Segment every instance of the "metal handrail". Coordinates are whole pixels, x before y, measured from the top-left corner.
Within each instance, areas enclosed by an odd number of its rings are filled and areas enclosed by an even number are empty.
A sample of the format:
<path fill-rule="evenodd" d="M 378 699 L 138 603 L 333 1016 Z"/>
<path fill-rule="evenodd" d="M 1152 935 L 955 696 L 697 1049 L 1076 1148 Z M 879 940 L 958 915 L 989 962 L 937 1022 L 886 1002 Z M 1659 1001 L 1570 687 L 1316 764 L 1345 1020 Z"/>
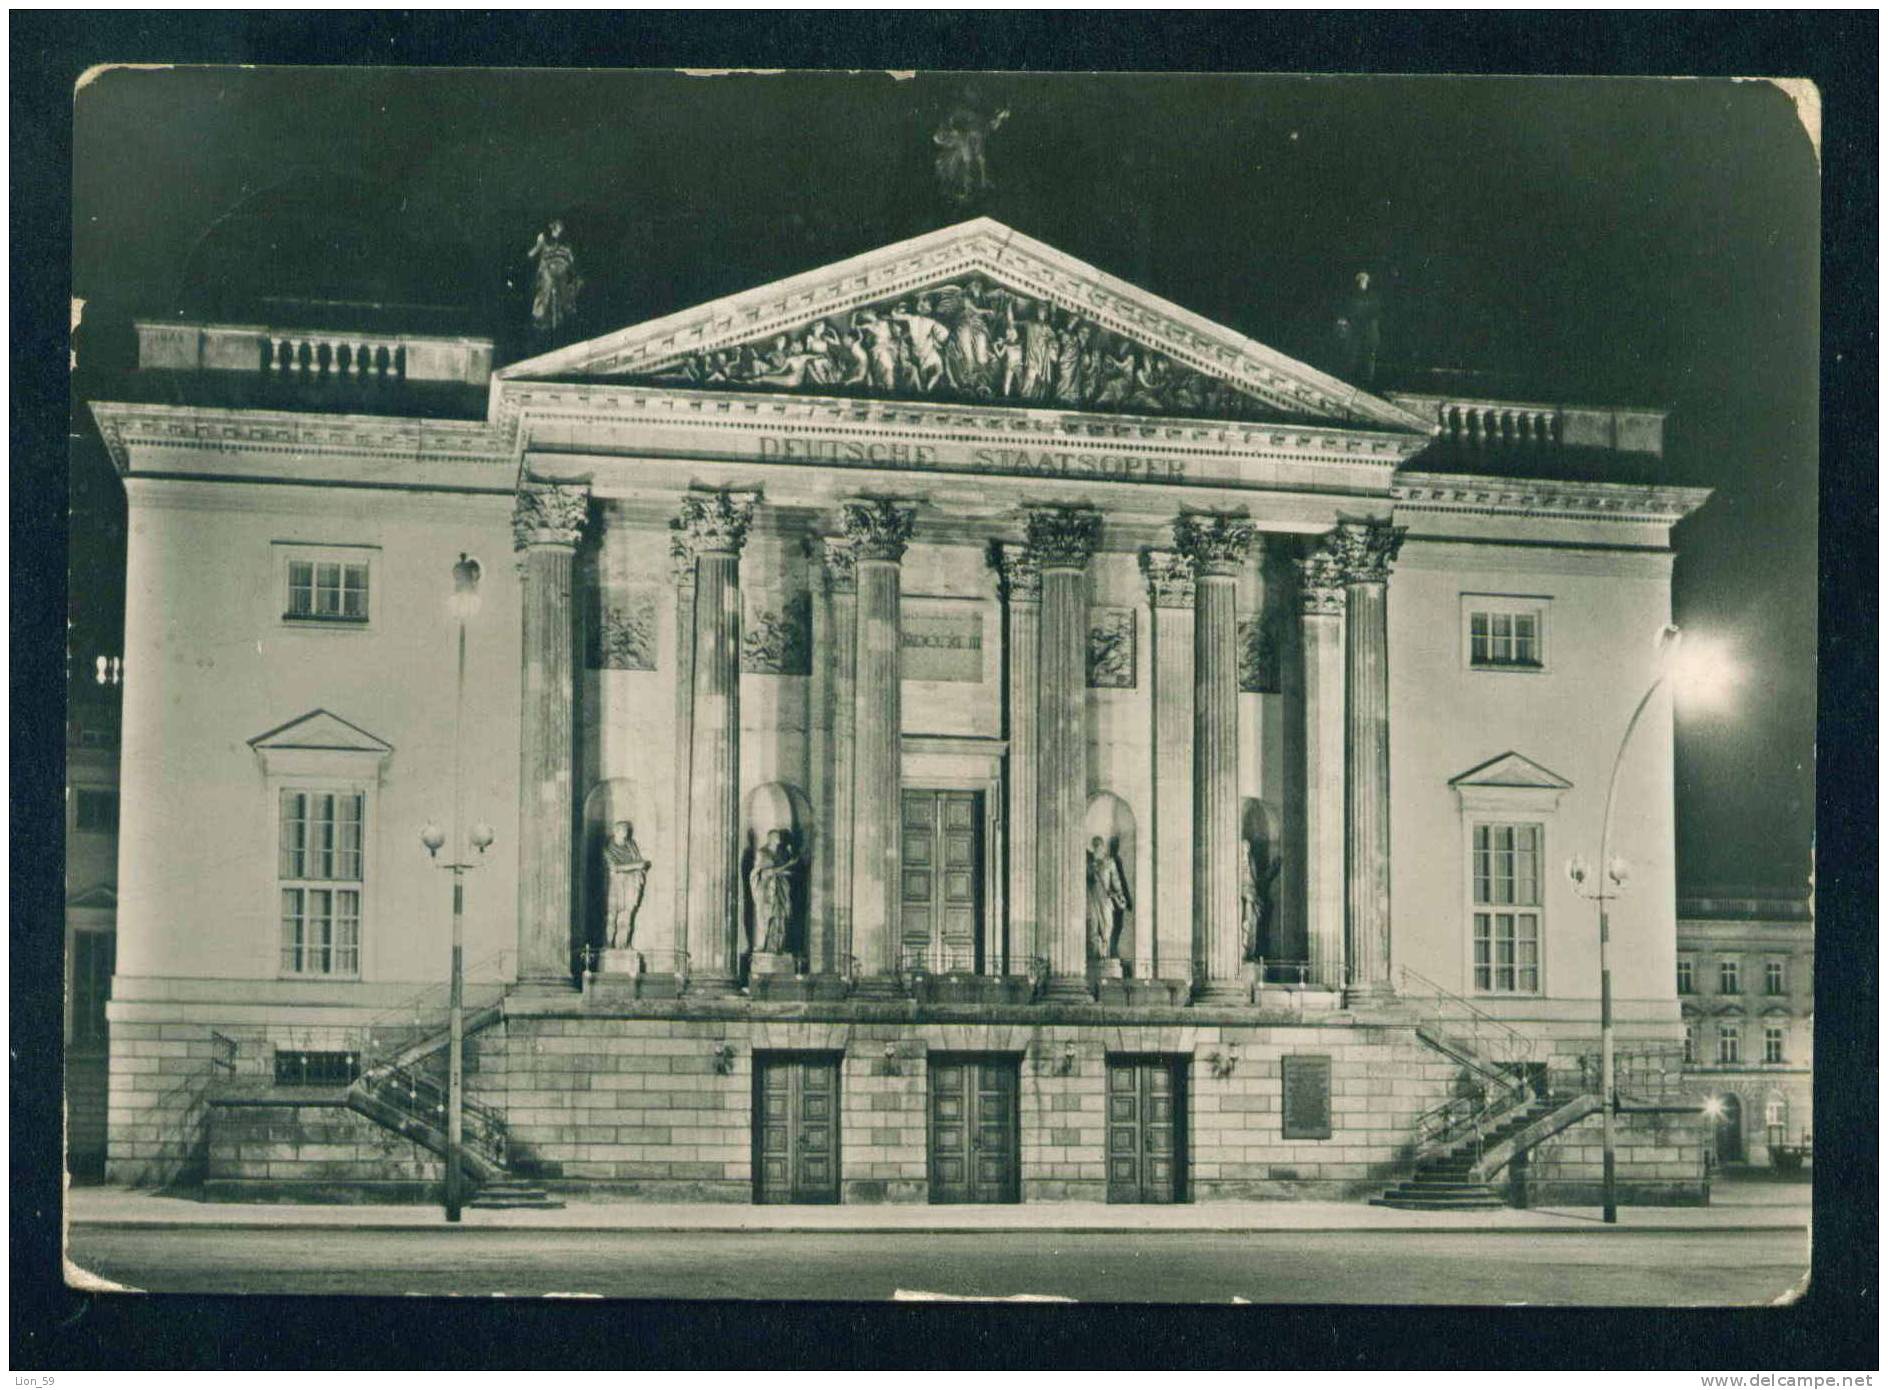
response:
<path fill-rule="evenodd" d="M 425 1042 L 435 1033 L 443 1034 L 448 1025 L 450 981 L 439 981 L 415 993 L 399 1004 L 358 1025 L 363 1044 L 358 1048 L 362 1074 L 383 1066 L 417 1044 Z M 507 987 L 503 965 L 517 956 L 514 948 L 494 952 L 465 967 L 466 990 L 497 990 L 492 1000 L 475 1001 L 468 993 L 468 1012 L 494 1004 Z M 494 980 L 473 980 L 468 977 L 489 972 L 502 977 Z M 395 1037 L 377 1037 L 392 1031 Z"/>
<path fill-rule="evenodd" d="M 1478 1038 L 1484 1027 L 1492 1030 L 1501 1038 L 1508 1052 L 1507 1056 L 1493 1059 L 1500 1062 L 1521 1062 L 1533 1055 L 1534 1039 L 1407 966 L 1400 967 L 1405 995 L 1409 994 L 1411 981 L 1433 997 L 1437 1011 L 1435 1020 L 1439 1025 L 1451 1022 L 1444 1011 L 1451 1005 L 1468 1015 L 1470 1032 Z"/>
<path fill-rule="evenodd" d="M 443 1134 L 447 1129 L 449 1097 L 447 1084 L 415 1067 L 395 1064 L 383 1066 L 371 1074 L 363 1074 L 355 1083 L 361 1090 L 413 1120 Z M 505 1168 L 508 1136 L 504 1117 L 496 1108 L 462 1096 L 463 1134 L 466 1144 L 499 1168 Z"/>

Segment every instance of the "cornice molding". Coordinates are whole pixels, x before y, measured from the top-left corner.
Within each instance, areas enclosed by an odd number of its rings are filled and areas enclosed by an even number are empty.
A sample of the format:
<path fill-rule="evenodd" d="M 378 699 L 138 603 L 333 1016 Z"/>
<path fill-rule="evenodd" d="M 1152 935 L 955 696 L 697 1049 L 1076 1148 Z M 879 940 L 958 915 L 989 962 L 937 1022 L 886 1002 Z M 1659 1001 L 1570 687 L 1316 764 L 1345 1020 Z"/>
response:
<path fill-rule="evenodd" d="M 90 407 L 115 468 L 122 476 L 128 472 L 131 447 L 185 448 L 195 451 L 295 454 L 438 462 L 505 463 L 510 455 L 502 438 L 489 422 L 380 416 L 336 415 L 281 411 L 93 401 Z"/>
<path fill-rule="evenodd" d="M 1569 483 L 1483 475 L 1404 472 L 1397 475 L 1390 492 L 1398 510 L 1495 516 L 1538 516 L 1562 519 L 1673 525 L 1701 507 L 1714 492 L 1708 488 L 1610 483 Z"/>
<path fill-rule="evenodd" d="M 1066 448 L 1107 444 L 1151 455 L 1212 453 L 1230 459 L 1394 470 L 1428 445 L 1428 437 L 1368 427 L 1309 422 L 1259 423 L 1074 411 L 1017 406 L 885 401 L 793 393 L 729 392 L 608 381 L 564 382 L 494 379 L 492 427 L 515 455 L 532 449 L 534 424 L 582 422 L 698 428 L 710 431 L 839 434 L 861 439 L 932 440 L 1004 447 Z"/>

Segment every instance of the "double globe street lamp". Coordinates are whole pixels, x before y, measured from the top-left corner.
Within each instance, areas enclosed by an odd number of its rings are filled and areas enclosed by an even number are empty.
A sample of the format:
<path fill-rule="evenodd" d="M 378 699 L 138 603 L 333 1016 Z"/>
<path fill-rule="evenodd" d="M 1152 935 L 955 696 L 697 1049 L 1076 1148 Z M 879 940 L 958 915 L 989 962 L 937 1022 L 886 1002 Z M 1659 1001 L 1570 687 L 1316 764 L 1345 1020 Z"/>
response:
<path fill-rule="evenodd" d="M 1631 877 L 1631 866 L 1624 856 L 1610 853 L 1613 814 L 1626 751 L 1641 719 L 1659 689 L 1669 681 L 1688 695 L 1707 700 L 1717 700 L 1736 681 L 1736 668 L 1716 645 L 1695 640 L 1683 646 L 1680 628 L 1667 624 L 1658 635 L 1653 678 L 1631 715 L 1615 753 L 1604 804 L 1598 853 L 1599 877 L 1583 856 L 1575 854 L 1566 864 L 1566 872 L 1577 894 L 1597 903 L 1599 934 L 1603 1221 L 1617 1223 L 1615 1122 L 1618 1103 L 1615 1074 L 1613 1005 L 1610 960 L 1610 919 L 1608 903 L 1623 891 Z"/>
<path fill-rule="evenodd" d="M 444 1194 L 446 1220 L 456 1223 L 460 1220 L 464 1193 L 462 1166 L 463 1140 L 464 982 L 463 937 L 464 873 L 477 867 L 496 837 L 492 826 L 481 821 L 462 833 L 462 740 L 465 687 L 467 622 L 478 612 L 481 568 L 477 560 L 462 552 L 452 570 L 453 590 L 448 604 L 457 624 L 457 672 L 452 757 L 452 819 L 453 850 L 447 863 L 438 866 L 452 874 L 451 944 L 449 986 L 448 1128 Z M 448 839 L 448 832 L 430 819 L 420 832 L 420 840 L 434 860 Z M 477 860 L 468 859 L 467 846 L 481 857 Z"/>

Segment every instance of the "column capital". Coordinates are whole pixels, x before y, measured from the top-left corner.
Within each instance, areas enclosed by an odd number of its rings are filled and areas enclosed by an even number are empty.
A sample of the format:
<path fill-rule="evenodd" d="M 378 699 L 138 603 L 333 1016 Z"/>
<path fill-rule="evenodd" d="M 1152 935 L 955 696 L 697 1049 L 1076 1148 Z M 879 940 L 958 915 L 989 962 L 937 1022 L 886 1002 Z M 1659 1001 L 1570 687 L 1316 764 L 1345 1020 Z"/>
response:
<path fill-rule="evenodd" d="M 1152 605 L 1157 608 L 1192 608 L 1195 600 L 1195 577 L 1192 560 L 1177 551 L 1149 549 L 1141 552 L 1139 559 Z"/>
<path fill-rule="evenodd" d="M 1084 569 L 1100 542 L 1101 514 L 1094 509 L 1082 507 L 1040 507 L 1029 510 L 1026 515 L 1027 544 L 1039 569 Z"/>
<path fill-rule="evenodd" d="M 1326 539 L 1347 583 L 1383 583 L 1387 581 L 1391 563 L 1398 553 L 1407 529 L 1396 527 L 1387 521 L 1341 521 Z"/>
<path fill-rule="evenodd" d="M 856 554 L 853 543 L 848 537 L 820 537 L 815 539 L 815 553 L 820 562 L 828 592 L 838 594 L 856 592 Z"/>
<path fill-rule="evenodd" d="M 1041 574 L 1036 555 L 1027 545 L 1011 542 L 996 542 L 991 545 L 988 556 L 990 565 L 997 572 L 999 596 L 1009 603 L 1039 603 L 1041 596 Z"/>
<path fill-rule="evenodd" d="M 1175 548 L 1192 562 L 1196 577 L 1236 575 L 1245 562 L 1256 539 L 1256 529 L 1251 521 L 1241 515 L 1185 513 L 1175 519 L 1174 526 Z"/>
<path fill-rule="evenodd" d="M 1302 611 L 1307 615 L 1344 614 L 1346 601 L 1345 577 L 1342 565 L 1326 543 L 1321 542 L 1313 551 L 1293 561 L 1300 575 Z"/>
<path fill-rule="evenodd" d="M 718 491 L 714 492 L 692 492 L 683 496 L 678 529 L 694 556 L 712 552 L 739 554 L 744 546 L 758 494 L 751 492 Z"/>
<path fill-rule="evenodd" d="M 914 507 L 882 499 L 863 499 L 842 503 L 842 523 L 856 560 L 901 562 L 911 537 L 915 521 Z"/>
<path fill-rule="evenodd" d="M 552 484 L 527 481 L 521 484 L 516 495 L 513 517 L 514 548 L 521 551 L 532 546 L 557 545 L 573 547 L 580 541 L 586 523 L 590 493 L 588 487 L 580 484 Z"/>

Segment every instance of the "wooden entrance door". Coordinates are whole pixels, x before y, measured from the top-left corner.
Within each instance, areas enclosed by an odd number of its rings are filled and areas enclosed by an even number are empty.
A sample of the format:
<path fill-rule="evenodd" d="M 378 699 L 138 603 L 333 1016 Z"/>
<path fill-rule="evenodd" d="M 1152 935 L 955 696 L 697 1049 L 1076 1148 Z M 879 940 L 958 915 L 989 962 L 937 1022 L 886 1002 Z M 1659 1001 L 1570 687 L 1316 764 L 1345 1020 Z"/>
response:
<path fill-rule="evenodd" d="M 1110 1057 L 1108 1064 L 1107 1196 L 1111 1203 L 1171 1203 L 1183 1200 L 1185 1161 L 1183 1061 L 1172 1056 Z"/>
<path fill-rule="evenodd" d="M 901 874 L 901 958 L 936 971 L 952 969 L 980 971 L 981 907 L 983 891 L 982 844 L 983 794 L 972 791 L 905 789 L 902 795 Z"/>
<path fill-rule="evenodd" d="M 1013 1057 L 964 1054 L 933 1054 L 930 1064 L 930 1196 L 933 1203 L 1013 1203 L 1019 1201 L 1019 1062 Z"/>
<path fill-rule="evenodd" d="M 754 1199 L 758 1204 L 839 1202 L 839 1058 L 829 1054 L 761 1053 L 755 1058 Z"/>

